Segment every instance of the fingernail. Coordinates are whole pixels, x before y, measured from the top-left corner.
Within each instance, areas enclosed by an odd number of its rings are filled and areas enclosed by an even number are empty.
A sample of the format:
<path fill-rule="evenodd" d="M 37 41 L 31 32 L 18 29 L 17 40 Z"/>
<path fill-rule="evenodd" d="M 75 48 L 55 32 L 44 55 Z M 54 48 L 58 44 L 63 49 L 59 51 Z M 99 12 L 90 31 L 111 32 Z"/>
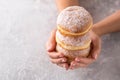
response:
<path fill-rule="evenodd" d="M 72 66 L 76 66 L 75 62 L 73 65 L 72 63 Z"/>
<path fill-rule="evenodd" d="M 72 70 L 75 68 L 72 66 L 72 65 L 68 68 Z"/>
<path fill-rule="evenodd" d="M 66 59 L 62 59 L 62 62 L 66 62 Z"/>
<path fill-rule="evenodd" d="M 63 65 L 64 68 L 66 68 L 66 65 Z"/>
<path fill-rule="evenodd" d="M 50 44 L 47 48 L 47 51 L 50 51 L 52 46 Z"/>
<path fill-rule="evenodd" d="M 63 57 L 65 56 L 61 54 L 59 57 Z"/>
<path fill-rule="evenodd" d="M 97 59 L 97 54 L 93 57 L 96 59 Z"/>
<path fill-rule="evenodd" d="M 77 58 L 76 61 L 80 61 L 81 60 Z"/>
<path fill-rule="evenodd" d="M 68 68 L 65 69 L 68 70 Z"/>
<path fill-rule="evenodd" d="M 69 69 L 72 69 L 72 67 L 69 67 Z"/>
<path fill-rule="evenodd" d="M 69 69 L 73 70 L 75 68 L 72 67 Z"/>
<path fill-rule="evenodd" d="M 66 70 L 68 70 L 68 66 L 65 66 Z"/>

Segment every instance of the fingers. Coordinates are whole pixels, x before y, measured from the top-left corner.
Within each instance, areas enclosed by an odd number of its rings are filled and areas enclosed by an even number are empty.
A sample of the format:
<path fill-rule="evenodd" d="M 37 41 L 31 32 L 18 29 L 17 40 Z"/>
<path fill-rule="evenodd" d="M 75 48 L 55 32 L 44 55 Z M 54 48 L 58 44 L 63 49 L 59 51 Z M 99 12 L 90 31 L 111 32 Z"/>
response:
<path fill-rule="evenodd" d="M 67 62 L 67 59 L 65 58 L 60 58 L 56 59 L 51 59 L 51 62 L 55 64 L 57 64 Z"/>
<path fill-rule="evenodd" d="M 71 62 L 70 67 L 70 68 L 74 68 L 85 67 L 87 66 L 96 60 L 100 52 L 101 48 L 101 41 L 99 37 L 93 32 L 91 32 L 91 36 L 90 34 L 92 42 L 91 45 L 90 55 L 86 58 L 81 57 L 75 58 L 75 61 Z"/>
<path fill-rule="evenodd" d="M 95 59 L 89 58 L 75 58 L 75 60 L 76 62 L 88 65 L 95 61 Z"/>
<path fill-rule="evenodd" d="M 100 39 L 96 37 L 95 39 L 92 39 L 92 45 L 91 43 L 92 48 L 90 52 L 91 56 L 95 59 L 97 59 L 98 56 L 100 52 L 101 48 L 101 40 Z"/>
<path fill-rule="evenodd" d="M 92 58 L 88 58 L 79 57 L 75 58 L 75 61 L 71 62 L 70 70 L 71 69 L 80 68 L 87 67 L 87 66 L 95 61 L 96 60 Z"/>
<path fill-rule="evenodd" d="M 75 61 L 71 62 L 70 67 L 70 69 L 82 68 L 86 67 L 90 64 L 95 61 L 94 59 L 90 58 L 84 58 L 80 57 L 82 58 L 75 58 Z"/>
<path fill-rule="evenodd" d="M 51 59 L 50 59 L 53 64 L 56 64 L 61 67 L 66 68 L 67 71 L 69 67 L 69 66 L 67 62 L 67 58 L 62 55 L 58 53 L 55 52 L 52 53 L 52 52 L 48 54 L 51 54 L 50 58 L 51 56 Z M 53 56 L 53 54 L 54 54 L 54 55 Z M 60 57 L 61 57 L 61 58 L 60 59 Z"/>
<path fill-rule="evenodd" d="M 48 54 L 52 63 L 57 64 L 57 65 L 65 68 L 68 69 L 68 64 L 64 62 L 67 62 L 67 58 L 65 57 L 64 56 L 62 53 L 54 52 L 48 52 Z"/>
<path fill-rule="evenodd" d="M 56 33 L 56 29 L 54 29 L 51 33 L 50 37 L 46 45 L 47 51 L 49 52 L 55 50 L 56 42 L 55 37 Z"/>
<path fill-rule="evenodd" d="M 56 29 L 54 29 L 51 33 L 49 40 L 47 42 L 46 46 L 48 53 L 49 56 L 52 63 L 57 64 L 57 65 L 65 68 L 68 69 L 69 66 L 67 62 L 67 58 L 61 53 L 55 52 L 56 44 L 56 38 L 55 40 L 56 34 Z"/>
<path fill-rule="evenodd" d="M 56 64 L 61 67 L 66 68 L 67 71 L 69 67 L 68 63 L 62 63 L 60 64 Z"/>
<path fill-rule="evenodd" d="M 87 65 L 83 63 L 79 63 L 75 61 L 72 61 L 70 66 L 69 69 L 73 69 L 82 68 L 86 67 Z"/>
<path fill-rule="evenodd" d="M 82 68 L 86 67 L 90 64 L 95 61 L 95 59 L 89 58 L 81 58 L 83 57 L 79 58 L 78 57 L 74 59 L 76 60 L 72 62 L 71 63 L 71 67 L 69 68 L 73 69 L 78 68 Z"/>
<path fill-rule="evenodd" d="M 57 52 L 48 52 L 49 57 L 53 59 L 61 58 L 65 56 L 61 53 Z"/>

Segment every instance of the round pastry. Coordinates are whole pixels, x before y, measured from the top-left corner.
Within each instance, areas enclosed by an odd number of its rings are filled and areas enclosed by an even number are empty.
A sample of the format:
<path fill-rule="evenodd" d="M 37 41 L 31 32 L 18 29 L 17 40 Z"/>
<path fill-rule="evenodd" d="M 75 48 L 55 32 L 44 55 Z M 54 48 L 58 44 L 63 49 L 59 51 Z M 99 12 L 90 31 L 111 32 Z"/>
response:
<path fill-rule="evenodd" d="M 57 25 L 56 40 L 57 44 L 56 49 L 57 51 L 62 53 L 68 58 L 68 62 L 70 62 L 76 57 L 87 57 L 89 55 L 90 49 L 91 40 L 89 34 L 89 32 L 91 28 L 93 23 L 92 18 L 89 12 L 84 9 L 83 7 L 77 6 L 70 6 L 72 7 L 68 7 L 62 11 L 61 12 L 58 16 L 57 21 Z"/>

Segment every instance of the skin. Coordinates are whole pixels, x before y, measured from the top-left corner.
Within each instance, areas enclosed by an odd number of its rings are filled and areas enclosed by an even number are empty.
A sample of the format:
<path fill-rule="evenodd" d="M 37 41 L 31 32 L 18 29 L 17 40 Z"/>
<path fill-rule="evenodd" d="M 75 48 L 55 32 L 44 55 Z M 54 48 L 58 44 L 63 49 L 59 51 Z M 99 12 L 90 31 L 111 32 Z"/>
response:
<path fill-rule="evenodd" d="M 101 21 L 95 24 L 94 23 L 93 29 L 95 32 L 96 33 L 100 36 L 110 33 L 116 32 L 120 31 L 120 10 L 117 11 L 111 15 L 107 17 Z"/>
<path fill-rule="evenodd" d="M 55 47 L 56 49 L 56 42 L 55 37 L 56 33 L 56 29 L 54 29 L 51 33 L 51 35 L 46 45 L 46 46 L 48 53 L 49 56 L 52 63 L 56 64 L 61 67 L 63 67 L 67 69 L 73 69 L 81 67 L 86 67 L 87 66 L 96 60 L 100 52 L 101 46 L 101 41 L 98 35 L 95 34 L 97 33 L 94 33 L 91 29 L 90 33 L 91 41 L 92 39 L 91 48 L 90 55 L 86 58 L 81 58 L 83 57 L 79 58 L 81 57 L 76 57 L 74 61 L 72 61 L 70 65 L 68 65 L 67 60 L 67 59 L 62 53 L 56 52 Z"/>
<path fill-rule="evenodd" d="M 95 61 L 96 61 L 96 60 L 98 57 L 100 53 L 101 49 L 101 41 L 100 37 L 106 34 L 114 32 L 120 31 L 120 11 L 115 12 L 113 15 L 112 15 L 95 24 L 93 26 L 92 30 L 90 32 L 90 36 L 92 41 L 91 45 L 91 49 L 90 54 L 87 58 L 77 57 L 76 57 L 74 61 L 72 61 L 70 65 L 68 65 L 67 60 L 67 59 L 63 54 L 63 53 L 56 52 L 55 47 L 56 49 L 56 42 L 55 37 L 56 33 L 56 29 L 54 29 L 51 33 L 50 37 L 47 42 L 46 47 L 48 54 L 50 58 L 51 62 L 61 67 L 63 67 L 67 69 L 65 70 L 72 69 L 82 68 L 86 67 Z M 65 8 L 69 6 L 77 5 L 78 7 L 79 3 L 78 5 L 78 0 L 56 0 L 56 2 L 58 9 L 59 12 Z"/>
<path fill-rule="evenodd" d="M 69 68 L 69 66 L 67 62 L 67 58 L 63 55 L 63 53 L 56 52 L 55 47 L 56 49 L 56 42 L 55 37 L 56 33 L 56 29 L 52 29 L 54 30 L 52 31 L 50 36 L 47 42 L 46 46 L 47 52 L 49 56 L 52 63 L 56 64 L 61 67 L 63 67 L 67 69 Z"/>
<path fill-rule="evenodd" d="M 59 12 L 60 12 L 65 8 L 69 6 L 79 6 L 79 0 L 55 0 L 56 2 L 57 7 Z"/>

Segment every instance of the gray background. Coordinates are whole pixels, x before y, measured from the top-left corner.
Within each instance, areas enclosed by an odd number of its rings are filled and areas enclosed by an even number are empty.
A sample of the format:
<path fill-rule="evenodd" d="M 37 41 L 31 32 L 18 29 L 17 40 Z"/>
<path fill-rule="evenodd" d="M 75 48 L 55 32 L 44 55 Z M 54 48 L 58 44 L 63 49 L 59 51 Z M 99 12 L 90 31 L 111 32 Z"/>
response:
<path fill-rule="evenodd" d="M 68 71 L 53 64 L 49 61 L 49 57 L 47 56 L 45 48 L 45 44 L 49 36 L 50 31 L 55 27 L 56 27 L 56 18 L 58 14 L 54 0 L 0 0 L 0 80 L 119 80 L 120 78 L 120 32 L 106 35 L 102 37 L 102 50 L 100 55 L 97 61 L 89 66 L 89 67 L 83 69 L 79 69 L 71 71 L 72 70 Z M 92 15 L 94 19 L 94 23 L 95 23 L 101 20 L 107 16 L 113 13 L 117 10 L 120 9 L 120 0 L 81 0 L 80 2 L 81 6 L 84 6 Z"/>

